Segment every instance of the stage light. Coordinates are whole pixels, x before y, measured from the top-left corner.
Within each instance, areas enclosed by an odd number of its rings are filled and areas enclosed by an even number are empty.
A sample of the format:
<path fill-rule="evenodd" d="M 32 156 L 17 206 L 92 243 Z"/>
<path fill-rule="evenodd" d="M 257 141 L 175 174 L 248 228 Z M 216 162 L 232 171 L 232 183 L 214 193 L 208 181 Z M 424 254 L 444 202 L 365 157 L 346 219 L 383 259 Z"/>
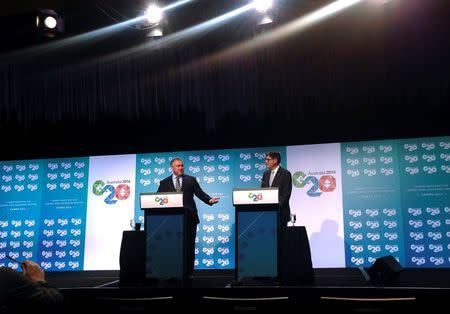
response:
<path fill-rule="evenodd" d="M 161 8 L 152 2 L 144 13 L 145 18 L 138 27 L 141 29 L 146 31 L 146 37 L 155 39 L 163 36 L 167 27 L 167 19 L 164 13 L 165 8 Z"/>
<path fill-rule="evenodd" d="M 163 18 L 163 11 L 161 8 L 154 4 L 151 4 L 147 9 L 146 14 L 145 12 L 148 22 L 152 24 L 156 24 L 160 22 Z"/>
<path fill-rule="evenodd" d="M 163 30 L 161 27 L 157 27 L 153 28 L 148 32 L 147 37 L 155 38 L 156 37 L 162 37 L 164 35 Z"/>
<path fill-rule="evenodd" d="M 45 18 L 44 23 L 45 26 L 50 29 L 54 29 L 56 27 L 57 23 L 56 19 L 54 17 L 50 16 L 49 16 Z"/>
<path fill-rule="evenodd" d="M 254 0 L 253 3 L 254 6 L 257 11 L 263 13 L 267 12 L 271 8 L 273 4 L 273 0 Z"/>
<path fill-rule="evenodd" d="M 64 32 L 64 21 L 62 17 L 58 13 L 51 9 L 39 9 L 36 16 L 36 26 L 39 31 L 43 36 L 50 37 L 54 37 L 59 34 Z"/>
<path fill-rule="evenodd" d="M 268 24 L 273 23 L 273 18 L 268 15 L 264 15 L 260 20 L 258 24 L 259 25 L 264 25 Z"/>
<path fill-rule="evenodd" d="M 274 16 L 273 4 L 273 0 L 253 0 L 253 6 L 257 12 L 257 19 L 256 24 L 259 29 L 257 29 L 257 32 L 260 32 L 262 30 L 261 27 L 266 28 L 266 26 L 262 26 L 273 23 L 275 19 Z"/>

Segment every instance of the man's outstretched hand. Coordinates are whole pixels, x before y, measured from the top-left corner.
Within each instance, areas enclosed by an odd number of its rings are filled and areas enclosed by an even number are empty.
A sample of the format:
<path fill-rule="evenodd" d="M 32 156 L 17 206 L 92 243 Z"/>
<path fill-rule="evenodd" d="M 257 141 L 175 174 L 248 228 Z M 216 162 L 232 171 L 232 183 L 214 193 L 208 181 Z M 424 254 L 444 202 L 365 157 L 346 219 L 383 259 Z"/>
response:
<path fill-rule="evenodd" d="M 218 203 L 220 199 L 218 198 L 212 198 L 209 200 L 209 204 L 213 205 L 214 204 Z"/>

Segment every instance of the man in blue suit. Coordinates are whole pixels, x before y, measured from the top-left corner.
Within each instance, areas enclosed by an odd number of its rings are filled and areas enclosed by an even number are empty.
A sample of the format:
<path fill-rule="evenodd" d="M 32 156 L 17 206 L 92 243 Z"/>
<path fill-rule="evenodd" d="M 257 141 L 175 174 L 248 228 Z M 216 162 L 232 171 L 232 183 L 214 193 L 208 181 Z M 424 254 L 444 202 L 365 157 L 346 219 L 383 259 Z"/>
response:
<path fill-rule="evenodd" d="M 183 192 L 183 203 L 186 210 L 186 214 L 187 224 L 185 232 L 186 244 L 185 265 L 188 278 L 192 277 L 194 268 L 195 250 L 195 240 L 197 224 L 200 222 L 198 215 L 198 211 L 194 199 L 194 195 L 196 196 L 206 204 L 211 205 L 216 204 L 219 200 L 219 198 L 212 198 L 203 191 L 200 186 L 195 177 L 184 174 L 184 166 L 181 158 L 175 157 L 170 163 L 172 175 L 162 180 L 159 185 L 158 192 Z"/>

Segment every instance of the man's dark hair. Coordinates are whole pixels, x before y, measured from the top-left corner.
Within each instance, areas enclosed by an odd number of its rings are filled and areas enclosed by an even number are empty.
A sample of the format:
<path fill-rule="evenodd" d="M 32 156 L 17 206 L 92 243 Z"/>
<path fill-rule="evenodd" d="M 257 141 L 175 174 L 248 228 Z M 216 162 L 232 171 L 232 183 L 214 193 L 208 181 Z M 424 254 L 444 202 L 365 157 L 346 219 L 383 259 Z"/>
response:
<path fill-rule="evenodd" d="M 277 164 L 280 164 L 281 162 L 281 154 L 278 152 L 268 152 L 267 154 L 266 152 L 266 157 L 271 157 L 269 158 L 275 159 L 277 160 Z"/>
<path fill-rule="evenodd" d="M 183 160 L 181 158 L 177 157 L 176 157 L 172 159 L 170 163 L 171 168 L 172 167 L 174 162 L 178 160 L 179 161 L 183 163 Z"/>

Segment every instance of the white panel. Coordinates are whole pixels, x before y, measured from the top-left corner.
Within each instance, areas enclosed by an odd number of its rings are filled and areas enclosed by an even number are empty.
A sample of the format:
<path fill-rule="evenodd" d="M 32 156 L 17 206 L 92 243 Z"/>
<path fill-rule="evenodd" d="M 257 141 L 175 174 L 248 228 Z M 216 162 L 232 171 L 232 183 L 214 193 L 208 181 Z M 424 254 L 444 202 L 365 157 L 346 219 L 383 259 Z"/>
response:
<path fill-rule="evenodd" d="M 88 200 L 86 224 L 86 234 L 84 268 L 86 270 L 119 270 L 119 262 L 120 248 L 123 230 L 130 230 L 130 220 L 134 219 L 136 155 L 124 155 L 91 157 L 89 163 L 89 183 Z M 105 200 L 112 192 L 106 191 L 101 195 L 94 195 L 93 190 L 94 182 L 101 181 L 108 185 L 116 187 L 120 184 L 125 184 L 129 186 L 130 193 L 127 199 L 122 200 L 112 199 L 112 201 L 117 200 L 114 204 L 107 204 Z"/>
<path fill-rule="evenodd" d="M 290 204 L 292 213 L 296 214 L 296 225 L 302 225 L 306 227 L 310 241 L 313 267 L 345 267 L 344 227 L 343 218 L 343 207 L 342 188 L 340 143 L 327 144 L 294 146 L 287 146 L 287 165 L 293 176 L 294 184 Z M 335 178 L 336 186 L 333 191 L 324 192 L 316 184 L 324 175 Z M 302 180 L 312 177 L 303 187 Z M 329 186 L 327 181 L 325 186 Z M 326 181 L 322 179 L 322 183 Z"/>

